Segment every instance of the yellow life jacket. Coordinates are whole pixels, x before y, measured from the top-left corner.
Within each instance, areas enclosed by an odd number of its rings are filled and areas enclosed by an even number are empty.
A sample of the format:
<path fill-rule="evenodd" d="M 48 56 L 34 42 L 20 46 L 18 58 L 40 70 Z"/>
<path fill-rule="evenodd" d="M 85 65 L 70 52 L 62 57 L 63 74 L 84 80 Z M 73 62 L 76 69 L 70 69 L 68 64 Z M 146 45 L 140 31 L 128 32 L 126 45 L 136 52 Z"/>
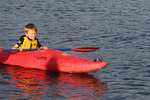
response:
<path fill-rule="evenodd" d="M 33 40 L 29 39 L 28 37 L 24 36 L 23 39 L 24 37 L 22 44 L 19 46 L 22 48 L 28 49 L 31 48 L 38 48 L 38 40 L 37 39 Z"/>

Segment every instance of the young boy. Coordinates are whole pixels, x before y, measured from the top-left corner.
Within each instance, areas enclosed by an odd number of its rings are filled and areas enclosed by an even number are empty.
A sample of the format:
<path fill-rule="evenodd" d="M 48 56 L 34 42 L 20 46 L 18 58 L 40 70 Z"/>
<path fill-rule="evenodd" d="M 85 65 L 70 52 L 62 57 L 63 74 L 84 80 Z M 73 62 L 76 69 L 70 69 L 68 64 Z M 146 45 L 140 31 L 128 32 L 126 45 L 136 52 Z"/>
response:
<path fill-rule="evenodd" d="M 19 39 L 19 41 L 15 44 L 13 48 L 15 49 L 18 48 L 21 50 L 24 49 L 36 48 L 40 48 L 47 49 L 47 47 L 43 47 L 40 43 L 37 37 L 37 34 L 38 30 L 36 26 L 34 24 L 30 23 L 26 25 L 25 24 L 23 31 L 24 31 L 24 35 L 22 35 Z"/>

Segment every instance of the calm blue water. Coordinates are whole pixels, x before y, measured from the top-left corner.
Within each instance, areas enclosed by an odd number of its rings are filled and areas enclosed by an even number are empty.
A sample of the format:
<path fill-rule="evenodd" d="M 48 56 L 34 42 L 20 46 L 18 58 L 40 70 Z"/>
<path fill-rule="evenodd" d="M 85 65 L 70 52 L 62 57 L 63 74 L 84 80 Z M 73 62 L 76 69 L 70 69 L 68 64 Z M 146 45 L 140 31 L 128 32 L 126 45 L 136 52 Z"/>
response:
<path fill-rule="evenodd" d="M 70 74 L 50 75 L 44 72 L 35 70 L 26 70 L 21 68 L 9 67 L 1 65 L 0 72 L 0 99 L 5 100 L 13 99 L 14 100 L 149 100 L 150 96 L 150 68 L 149 70 L 150 62 L 149 63 L 150 55 L 150 10 L 150 0 L 2 0 L 0 3 L 0 47 L 10 48 L 21 34 L 22 27 L 29 22 L 35 23 L 39 28 L 39 37 L 41 42 L 46 45 L 59 48 L 64 47 L 68 47 L 89 46 L 94 45 L 101 47 L 100 51 L 88 53 L 74 53 L 78 55 L 91 58 L 102 56 L 104 60 L 109 61 L 110 65 L 106 68 L 95 73 L 90 73 L 87 75 Z"/>

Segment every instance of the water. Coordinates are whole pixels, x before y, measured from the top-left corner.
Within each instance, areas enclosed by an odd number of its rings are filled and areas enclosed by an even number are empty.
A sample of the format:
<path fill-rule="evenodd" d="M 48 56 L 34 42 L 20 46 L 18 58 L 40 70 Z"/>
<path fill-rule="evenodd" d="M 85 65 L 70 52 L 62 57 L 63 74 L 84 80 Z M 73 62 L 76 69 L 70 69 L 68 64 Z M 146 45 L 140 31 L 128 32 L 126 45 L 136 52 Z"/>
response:
<path fill-rule="evenodd" d="M 66 100 L 86 99 L 84 100 L 91 99 L 96 99 L 100 96 L 102 96 L 105 94 L 106 90 L 106 84 L 90 75 L 86 74 L 73 74 L 59 73 L 57 74 L 47 73 L 43 71 L 36 70 L 32 70 L 21 68 L 9 66 L 5 66 L 5 70 L 4 68 L 0 70 L 0 71 L 2 75 L 0 83 L 4 87 L 1 87 L 0 97 L 1 99 L 5 99 L 7 100 L 8 98 L 14 100 L 51 100 L 49 99 L 56 100 Z M 7 96 L 6 97 L 5 92 L 7 92 Z"/>
<path fill-rule="evenodd" d="M 103 56 L 103 59 L 110 62 L 110 65 L 106 68 L 95 73 L 90 73 L 87 75 L 62 74 L 58 76 L 52 76 L 44 72 L 35 70 L 20 69 L 1 65 L 0 76 L 1 79 L 0 84 L 0 98 L 6 100 L 12 98 L 17 100 L 21 99 L 26 100 L 59 100 L 149 100 L 150 94 L 150 77 L 149 60 L 150 50 L 149 52 L 150 44 L 149 45 L 150 37 L 150 0 L 78 0 L 2 0 L 0 3 L 0 47 L 10 48 L 21 34 L 21 30 L 24 25 L 30 22 L 35 23 L 39 28 L 39 37 L 41 42 L 51 47 L 68 47 L 87 46 L 95 45 L 101 47 L 100 51 L 88 53 L 74 53 L 78 55 L 91 58 L 95 58 L 99 56 Z M 36 76 L 37 74 L 40 78 Z"/>

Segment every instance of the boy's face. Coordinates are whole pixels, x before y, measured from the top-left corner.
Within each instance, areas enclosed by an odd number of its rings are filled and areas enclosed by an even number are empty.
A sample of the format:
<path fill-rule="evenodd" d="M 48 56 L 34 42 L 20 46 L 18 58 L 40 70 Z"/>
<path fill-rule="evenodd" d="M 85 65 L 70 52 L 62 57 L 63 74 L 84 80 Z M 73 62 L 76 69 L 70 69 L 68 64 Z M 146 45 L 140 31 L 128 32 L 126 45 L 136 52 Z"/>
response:
<path fill-rule="evenodd" d="M 27 37 L 33 40 L 35 39 L 37 34 L 35 30 L 33 29 L 29 29 L 27 33 L 26 34 Z"/>

